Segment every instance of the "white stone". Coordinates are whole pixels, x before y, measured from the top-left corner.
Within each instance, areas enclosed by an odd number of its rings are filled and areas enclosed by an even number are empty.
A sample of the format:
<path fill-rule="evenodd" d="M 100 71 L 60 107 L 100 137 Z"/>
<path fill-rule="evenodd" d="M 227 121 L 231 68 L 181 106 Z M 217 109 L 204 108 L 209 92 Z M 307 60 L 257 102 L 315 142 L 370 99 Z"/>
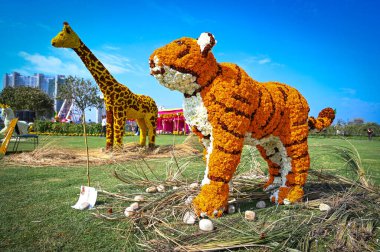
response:
<path fill-rule="evenodd" d="M 233 198 L 227 202 L 230 204 L 233 203 L 237 201 L 236 198 Z"/>
<path fill-rule="evenodd" d="M 187 205 L 191 205 L 193 200 L 194 200 L 195 197 L 194 196 L 190 196 L 185 200 L 185 204 Z"/>
<path fill-rule="evenodd" d="M 265 201 L 258 201 L 256 204 L 256 208 L 257 208 L 261 209 L 266 207 L 266 205 Z"/>
<path fill-rule="evenodd" d="M 198 187 L 200 185 L 196 182 L 191 184 L 190 183 L 189 188 L 194 189 Z"/>
<path fill-rule="evenodd" d="M 130 207 L 131 208 L 134 210 L 137 210 L 139 208 L 139 204 L 136 202 L 135 202 L 131 204 Z"/>
<path fill-rule="evenodd" d="M 134 215 L 135 213 L 134 209 L 131 207 L 127 207 L 124 212 L 124 213 L 126 217 L 130 217 Z"/>
<path fill-rule="evenodd" d="M 180 188 L 176 186 L 175 187 L 174 185 L 172 189 L 174 190 L 178 190 Z"/>
<path fill-rule="evenodd" d="M 330 211 L 331 209 L 331 207 L 329 205 L 322 203 L 319 205 L 319 210 L 322 211 Z"/>
<path fill-rule="evenodd" d="M 250 210 L 246 210 L 248 211 L 245 211 L 245 219 L 250 221 L 254 221 L 256 216 L 255 212 Z"/>
<path fill-rule="evenodd" d="M 285 206 L 286 205 L 290 205 L 291 203 L 291 201 L 289 199 L 285 198 L 283 202 Z"/>
<path fill-rule="evenodd" d="M 231 205 L 228 206 L 228 214 L 232 214 L 236 212 L 236 207 L 235 206 L 231 204 Z"/>
<path fill-rule="evenodd" d="M 193 212 L 187 211 L 189 212 L 186 212 L 183 218 L 183 222 L 187 224 L 191 225 L 195 223 L 197 217 L 196 216 Z"/>
<path fill-rule="evenodd" d="M 158 185 L 157 187 L 157 191 L 160 192 L 165 192 L 165 186 L 163 185 Z"/>
<path fill-rule="evenodd" d="M 157 187 L 153 186 L 149 187 L 146 189 L 147 194 L 148 193 L 153 193 L 157 192 Z"/>
<path fill-rule="evenodd" d="M 200 230 L 205 231 L 212 231 L 214 228 L 214 226 L 211 220 L 207 219 L 202 219 L 201 221 L 200 219 L 199 226 Z"/>
<path fill-rule="evenodd" d="M 144 196 L 140 195 L 136 195 L 134 198 L 134 201 L 144 201 Z"/>

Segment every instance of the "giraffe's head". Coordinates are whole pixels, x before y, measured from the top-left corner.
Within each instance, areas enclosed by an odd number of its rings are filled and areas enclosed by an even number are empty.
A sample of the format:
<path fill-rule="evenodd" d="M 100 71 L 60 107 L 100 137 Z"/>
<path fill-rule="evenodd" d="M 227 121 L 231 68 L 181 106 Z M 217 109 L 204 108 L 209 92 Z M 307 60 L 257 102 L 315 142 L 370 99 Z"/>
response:
<path fill-rule="evenodd" d="M 64 26 L 62 30 L 53 38 L 51 42 L 54 47 L 73 48 L 77 48 L 80 46 L 81 42 L 78 36 L 73 30 L 67 22 L 64 22 Z"/>

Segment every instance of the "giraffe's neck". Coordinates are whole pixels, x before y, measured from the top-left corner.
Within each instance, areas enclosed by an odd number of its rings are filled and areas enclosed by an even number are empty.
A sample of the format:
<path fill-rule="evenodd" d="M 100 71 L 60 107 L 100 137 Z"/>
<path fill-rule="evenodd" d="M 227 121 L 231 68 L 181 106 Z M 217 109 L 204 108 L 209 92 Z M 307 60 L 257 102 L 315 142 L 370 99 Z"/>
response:
<path fill-rule="evenodd" d="M 128 88 L 118 83 L 116 80 L 104 66 L 90 50 L 82 41 L 78 48 L 72 49 L 76 52 L 92 75 L 97 83 L 102 93 L 106 96 L 111 94 L 115 87 L 123 86 L 125 90 L 130 92 Z"/>

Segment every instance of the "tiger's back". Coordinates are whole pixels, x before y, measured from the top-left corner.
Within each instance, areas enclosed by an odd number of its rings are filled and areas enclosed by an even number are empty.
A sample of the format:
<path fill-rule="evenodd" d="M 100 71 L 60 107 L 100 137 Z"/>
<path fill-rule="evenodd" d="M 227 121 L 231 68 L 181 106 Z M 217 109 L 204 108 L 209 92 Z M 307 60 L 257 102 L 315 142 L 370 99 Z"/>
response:
<path fill-rule="evenodd" d="M 255 80 L 248 76 L 246 72 L 237 65 L 229 63 L 220 63 L 221 71 L 210 86 L 202 90 L 201 94 L 203 102 L 209 112 L 210 121 L 221 121 L 226 120 L 225 124 L 231 124 L 235 134 L 244 134 L 245 138 L 247 133 L 252 133 L 251 138 L 260 139 L 273 135 L 278 136 L 282 134 L 286 128 L 284 125 L 289 124 L 289 128 L 293 126 L 307 125 L 309 107 L 304 97 L 295 89 L 285 84 L 277 82 L 270 82 L 262 83 Z M 239 119 L 236 123 L 229 120 L 231 113 Z M 291 113 L 296 110 L 298 113 Z"/>

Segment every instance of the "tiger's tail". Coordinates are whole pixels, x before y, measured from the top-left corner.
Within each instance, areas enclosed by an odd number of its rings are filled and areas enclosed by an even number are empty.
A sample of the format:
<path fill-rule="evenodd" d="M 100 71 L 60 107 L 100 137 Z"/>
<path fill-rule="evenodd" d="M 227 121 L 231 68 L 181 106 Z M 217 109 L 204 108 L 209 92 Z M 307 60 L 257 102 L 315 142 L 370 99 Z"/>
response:
<path fill-rule="evenodd" d="M 308 118 L 308 122 L 309 130 L 313 130 L 320 131 L 329 126 L 330 126 L 335 118 L 336 111 L 331 108 L 326 108 L 321 111 L 316 119 L 314 117 L 310 117 Z"/>

